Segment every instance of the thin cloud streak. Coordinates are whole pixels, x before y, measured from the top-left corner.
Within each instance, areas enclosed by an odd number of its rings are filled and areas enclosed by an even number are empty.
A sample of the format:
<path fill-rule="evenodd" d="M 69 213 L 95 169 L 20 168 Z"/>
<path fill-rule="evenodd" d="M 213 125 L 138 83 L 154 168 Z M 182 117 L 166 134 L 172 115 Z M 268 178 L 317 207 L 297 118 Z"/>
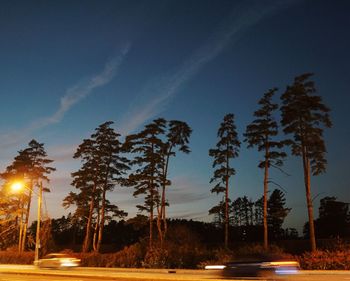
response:
<path fill-rule="evenodd" d="M 35 131 L 60 122 L 68 111 L 74 106 L 82 100 L 93 93 L 94 90 L 107 84 L 112 81 L 129 51 L 130 47 L 129 42 L 122 47 L 119 55 L 113 58 L 106 63 L 103 71 L 99 73 L 87 80 L 78 82 L 77 84 L 67 90 L 65 95 L 61 98 L 59 108 L 50 116 L 36 120 L 24 129 L 19 132 L 10 132 L 6 134 L 3 134 L 0 140 L 1 147 L 8 147 L 18 143 L 25 139 Z"/>
<path fill-rule="evenodd" d="M 94 76 L 85 82 L 81 82 L 75 85 L 67 90 L 66 95 L 61 98 L 60 105 L 59 109 L 51 116 L 35 122 L 31 125 L 31 129 L 39 129 L 47 126 L 52 124 L 59 123 L 62 119 L 67 111 L 68 111 L 76 104 L 80 101 L 85 98 L 93 92 L 96 88 L 101 87 L 107 84 L 114 78 L 130 48 L 130 44 L 126 44 L 122 49 L 120 55 L 114 58 L 107 62 L 102 72 Z"/>
<path fill-rule="evenodd" d="M 121 134 L 125 135 L 132 132 L 149 120 L 153 118 L 163 111 L 166 104 L 180 89 L 187 82 L 192 78 L 206 65 L 215 58 L 229 45 L 236 43 L 239 39 L 242 33 L 265 18 L 273 13 L 288 7 L 297 1 L 288 0 L 274 2 L 269 6 L 264 3 L 262 7 L 261 2 L 257 2 L 254 8 L 249 10 L 243 7 L 233 11 L 228 19 L 222 22 L 218 30 L 208 41 L 208 43 L 200 48 L 172 74 L 159 77 L 155 81 L 160 81 L 146 87 L 143 92 L 154 92 L 157 94 L 146 104 L 142 103 L 129 112 L 122 120 L 121 124 L 125 124 L 120 129 Z"/>
<path fill-rule="evenodd" d="M 68 145 L 49 146 L 47 148 L 48 154 L 51 156 L 49 157 L 55 160 L 55 163 L 60 162 L 64 162 L 73 160 L 73 156 L 79 144 L 66 144 Z"/>

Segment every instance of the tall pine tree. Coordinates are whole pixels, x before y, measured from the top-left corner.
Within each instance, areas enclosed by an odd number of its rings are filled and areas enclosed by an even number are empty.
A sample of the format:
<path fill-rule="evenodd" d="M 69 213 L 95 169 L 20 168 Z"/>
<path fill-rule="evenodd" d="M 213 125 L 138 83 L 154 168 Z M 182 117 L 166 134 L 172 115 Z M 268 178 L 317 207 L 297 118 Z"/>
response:
<path fill-rule="evenodd" d="M 324 128 L 330 128 L 332 125 L 329 114 L 330 109 L 323 104 L 321 97 L 313 94 L 316 92 L 315 83 L 310 80 L 312 73 L 307 73 L 296 77 L 293 84 L 289 86 L 281 97 L 282 103 L 282 108 L 281 106 L 283 131 L 293 137 L 290 141 L 293 155 L 302 157 L 302 161 L 304 176 L 304 180 L 309 221 L 310 239 L 310 244 L 312 252 L 316 250 L 316 246 L 313 211 L 313 206 L 311 192 L 311 175 L 318 175 L 326 171 L 326 148 L 323 135 Z"/>
<path fill-rule="evenodd" d="M 188 145 L 190 136 L 192 132 L 192 130 L 186 122 L 176 120 L 172 120 L 167 123 L 167 130 L 164 142 L 163 143 L 161 151 L 161 174 L 162 176 L 161 183 L 162 188 L 160 198 L 160 205 L 157 209 L 158 211 L 157 224 L 158 232 L 160 240 L 161 247 L 162 247 L 166 236 L 167 230 L 166 207 L 168 203 L 166 199 L 166 187 L 170 185 L 171 181 L 168 179 L 169 167 L 171 157 L 176 157 L 176 150 L 187 154 L 191 152 Z"/>
<path fill-rule="evenodd" d="M 131 164 L 137 167 L 129 176 L 129 184 L 135 188 L 133 195 L 137 197 L 143 194 L 144 198 L 144 204 L 136 206 L 139 210 L 148 212 L 149 216 L 149 248 L 152 249 L 153 245 L 153 231 L 154 213 L 155 209 L 160 203 L 160 194 L 159 190 L 163 183 L 162 179 L 163 179 L 161 168 L 164 160 L 161 153 L 164 148 L 164 143 L 162 140 L 162 136 L 165 132 L 166 120 L 161 118 L 155 120 L 151 123 L 145 126 L 144 130 L 139 133 L 132 135 L 126 136 L 125 146 L 129 152 L 136 155 L 131 162 Z"/>
<path fill-rule="evenodd" d="M 211 190 L 212 193 L 224 193 L 225 211 L 224 234 L 225 232 L 224 243 L 225 247 L 228 248 L 229 230 L 229 181 L 231 176 L 235 175 L 235 169 L 231 165 L 230 160 L 234 158 L 238 157 L 239 153 L 240 143 L 234 122 L 234 114 L 228 114 L 224 116 L 224 119 L 220 126 L 218 130 L 217 136 L 219 140 L 215 148 L 209 150 L 209 155 L 214 158 L 213 164 L 213 168 L 217 168 L 216 169 L 213 176 L 210 182 L 216 182 L 216 184 Z"/>
<path fill-rule="evenodd" d="M 166 198 L 166 188 L 172 184 L 168 176 L 171 158 L 176 156 L 177 151 L 182 152 L 186 154 L 190 152 L 188 145 L 192 129 L 184 122 L 176 120 L 172 120 L 168 121 L 162 118 L 158 118 L 144 128 L 140 133 L 128 136 L 126 139 L 125 145 L 131 153 L 135 155 L 134 160 L 131 162 L 138 167 L 129 177 L 130 183 L 135 189 L 134 196 L 145 195 L 144 205 L 139 205 L 138 208 L 142 211 L 147 211 L 149 214 L 150 231 L 149 242 L 150 249 L 152 247 L 153 231 L 154 210 L 157 210 L 157 226 L 160 245 L 162 247 L 167 233 L 166 206 L 169 204 Z"/>
<path fill-rule="evenodd" d="M 278 125 L 274 118 L 274 113 L 279 108 L 278 104 L 273 103 L 272 100 L 273 96 L 277 90 L 277 88 L 273 88 L 268 91 L 258 103 L 261 107 L 256 111 L 254 113 L 255 120 L 247 126 L 246 131 L 244 135 L 246 139 L 244 141 L 248 143 L 248 148 L 257 147 L 257 150 L 264 153 L 264 159 L 259 163 L 258 167 L 264 169 L 263 208 L 263 218 L 264 240 L 264 248 L 268 249 L 268 243 L 267 200 L 269 176 L 269 167 L 278 167 L 282 165 L 282 159 L 286 156 L 285 152 L 280 151 L 283 145 L 283 142 L 274 140 L 278 133 Z"/>

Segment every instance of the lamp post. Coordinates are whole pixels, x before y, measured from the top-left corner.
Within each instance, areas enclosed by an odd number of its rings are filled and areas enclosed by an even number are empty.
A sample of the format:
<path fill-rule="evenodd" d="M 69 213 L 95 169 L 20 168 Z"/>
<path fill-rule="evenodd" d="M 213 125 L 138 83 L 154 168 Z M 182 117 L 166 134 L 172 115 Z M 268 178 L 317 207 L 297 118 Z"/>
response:
<path fill-rule="evenodd" d="M 36 264 L 39 258 L 40 240 L 40 229 L 41 215 L 42 195 L 42 191 L 43 187 L 42 186 L 42 182 L 39 183 L 39 193 L 37 193 L 33 190 L 23 184 L 23 182 L 16 182 L 11 185 L 12 190 L 17 192 L 23 188 L 26 188 L 30 190 L 35 194 L 38 196 L 37 217 L 36 237 L 35 248 L 35 253 L 34 264 Z"/>

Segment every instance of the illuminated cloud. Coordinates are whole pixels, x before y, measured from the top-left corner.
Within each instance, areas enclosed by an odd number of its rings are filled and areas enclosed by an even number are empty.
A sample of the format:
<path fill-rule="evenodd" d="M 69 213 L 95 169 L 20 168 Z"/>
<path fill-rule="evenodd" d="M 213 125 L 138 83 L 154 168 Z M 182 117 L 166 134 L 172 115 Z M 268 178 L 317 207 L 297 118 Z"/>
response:
<path fill-rule="evenodd" d="M 227 19 L 223 21 L 215 34 L 209 38 L 206 44 L 195 51 L 193 55 L 172 73 L 158 77 L 145 87 L 139 98 L 146 93 L 155 93 L 147 102 L 141 101 L 137 104 L 125 115 L 120 123 L 124 125 L 120 128 L 120 132 L 124 135 L 132 132 L 149 120 L 153 118 L 163 111 L 165 106 L 169 101 L 180 89 L 187 82 L 192 78 L 205 66 L 222 52 L 227 46 L 232 45 L 237 42 L 242 33 L 252 26 L 256 24 L 267 16 L 282 9 L 287 7 L 292 3 L 297 1 L 274 1 L 269 5 L 265 3 L 257 2 L 253 8 L 241 7 L 232 11 L 231 15 Z"/>

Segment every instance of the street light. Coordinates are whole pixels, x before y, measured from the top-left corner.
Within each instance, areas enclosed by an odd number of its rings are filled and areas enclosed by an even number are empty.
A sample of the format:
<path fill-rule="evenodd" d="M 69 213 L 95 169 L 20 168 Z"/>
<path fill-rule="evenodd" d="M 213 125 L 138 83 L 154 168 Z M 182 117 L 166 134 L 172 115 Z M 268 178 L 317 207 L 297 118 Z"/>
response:
<path fill-rule="evenodd" d="M 19 192 L 21 189 L 26 188 L 29 190 L 30 190 L 38 196 L 38 200 L 37 217 L 37 225 L 36 234 L 35 251 L 35 255 L 34 264 L 36 264 L 39 258 L 40 238 L 40 229 L 41 215 L 42 195 L 42 182 L 40 182 L 39 187 L 39 193 L 37 193 L 33 190 L 25 185 L 23 184 L 25 183 L 21 182 L 17 181 L 19 182 L 15 182 L 11 185 L 11 189 L 16 192 Z"/>

